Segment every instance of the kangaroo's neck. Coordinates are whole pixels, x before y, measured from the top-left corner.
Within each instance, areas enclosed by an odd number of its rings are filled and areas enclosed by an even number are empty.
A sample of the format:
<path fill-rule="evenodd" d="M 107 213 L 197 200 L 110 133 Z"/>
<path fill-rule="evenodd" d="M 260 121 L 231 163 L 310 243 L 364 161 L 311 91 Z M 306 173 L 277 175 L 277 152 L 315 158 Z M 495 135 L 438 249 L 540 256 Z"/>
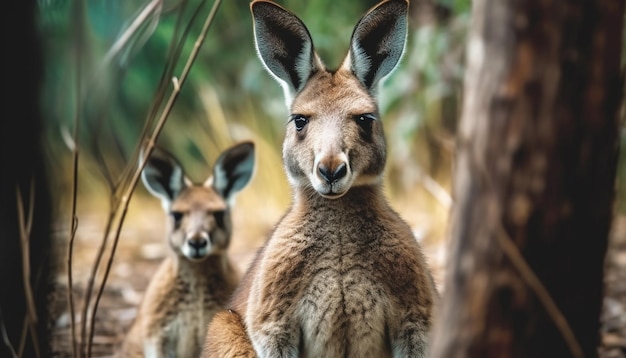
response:
<path fill-rule="evenodd" d="M 359 212 L 368 211 L 384 211 L 388 206 L 380 184 L 373 185 L 364 185 L 351 188 L 346 194 L 339 198 L 335 199 L 331 199 L 325 198 L 316 192 L 311 188 L 298 188 L 295 193 L 294 197 L 293 210 L 303 213 L 307 212 L 326 213 L 331 216 L 344 215 L 352 215 Z"/>
<path fill-rule="evenodd" d="M 233 269 L 227 257 L 226 253 L 207 256 L 208 257 L 201 261 L 192 261 L 184 257 L 177 255 L 172 255 L 173 267 L 177 275 L 183 280 L 197 280 L 198 278 L 215 277 L 219 276 L 223 277 L 230 273 Z"/>

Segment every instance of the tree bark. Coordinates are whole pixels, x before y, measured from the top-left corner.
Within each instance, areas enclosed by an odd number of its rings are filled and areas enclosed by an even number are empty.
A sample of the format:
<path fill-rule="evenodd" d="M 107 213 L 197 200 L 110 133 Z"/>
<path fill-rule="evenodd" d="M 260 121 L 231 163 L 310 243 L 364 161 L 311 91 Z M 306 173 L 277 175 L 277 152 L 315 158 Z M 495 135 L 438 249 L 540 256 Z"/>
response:
<path fill-rule="evenodd" d="M 459 131 L 454 193 L 456 201 L 451 220 L 449 254 L 445 285 L 431 347 L 431 357 L 545 357 L 596 356 L 599 342 L 599 318 L 603 295 L 603 266 L 613 209 L 618 148 L 619 109 L 624 86 L 619 72 L 625 0 L 570 1 L 554 0 L 474 0 L 467 52 L 468 66 L 465 81 L 465 99 Z"/>
<path fill-rule="evenodd" d="M 30 274 L 27 279 L 31 287 L 37 320 L 34 324 L 35 338 L 29 333 L 26 337 L 23 353 L 23 357 L 35 357 L 38 351 L 41 357 L 50 357 L 49 347 L 48 295 L 54 275 L 51 269 L 52 248 L 50 236 L 51 202 L 41 140 L 43 122 L 40 110 L 40 86 L 43 76 L 42 52 L 36 22 L 37 10 L 35 1 L 18 1 L 4 4 L 2 19 L 4 33 L 2 45 L 2 96 L 0 108 L 0 198 L 0 333 L 7 333 L 0 336 L 0 357 L 12 357 L 12 349 L 19 353 L 27 309 L 27 297 L 25 289 L 16 192 L 19 188 L 23 202 L 26 221 L 32 205 L 32 227 L 29 238 L 30 248 Z M 29 202 L 32 193 L 34 203 Z M 6 339 L 10 342 L 11 348 L 6 343 Z"/>

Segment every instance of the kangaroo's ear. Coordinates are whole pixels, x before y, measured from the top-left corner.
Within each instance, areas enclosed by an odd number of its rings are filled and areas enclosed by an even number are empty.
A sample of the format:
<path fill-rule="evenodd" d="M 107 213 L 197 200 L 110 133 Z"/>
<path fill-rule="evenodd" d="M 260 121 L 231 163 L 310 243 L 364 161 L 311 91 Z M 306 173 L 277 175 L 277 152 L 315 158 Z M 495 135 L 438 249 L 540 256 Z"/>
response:
<path fill-rule="evenodd" d="M 342 65 L 346 69 L 351 70 L 370 92 L 375 92 L 376 86 L 380 80 L 392 72 L 403 54 L 407 33 L 407 26 L 408 0 L 389 0 L 381 3 L 371 9 L 359 20 L 352 34 L 349 53 Z"/>
<path fill-rule="evenodd" d="M 246 186 L 250 180 L 254 171 L 255 153 L 255 148 L 253 142 L 243 142 L 224 151 L 217 160 L 214 169 L 213 180 L 206 183 L 212 183 L 213 187 L 226 201 L 230 201 L 234 195 Z"/>
<path fill-rule="evenodd" d="M 267 1 L 253 1 L 250 6 L 252 14 L 256 49 L 259 57 L 267 69 L 280 84 L 283 88 L 288 107 L 296 93 L 301 90 L 310 76 L 319 69 L 323 68 L 322 64 L 314 50 L 313 42 L 307 28 L 298 17 L 273 2 Z"/>
<path fill-rule="evenodd" d="M 159 148 L 155 147 L 142 172 L 142 181 L 149 192 L 160 199 L 165 210 L 169 210 L 172 201 L 186 185 L 183 169 L 173 156 L 164 150 Z M 143 150 L 141 156 L 143 158 Z"/>

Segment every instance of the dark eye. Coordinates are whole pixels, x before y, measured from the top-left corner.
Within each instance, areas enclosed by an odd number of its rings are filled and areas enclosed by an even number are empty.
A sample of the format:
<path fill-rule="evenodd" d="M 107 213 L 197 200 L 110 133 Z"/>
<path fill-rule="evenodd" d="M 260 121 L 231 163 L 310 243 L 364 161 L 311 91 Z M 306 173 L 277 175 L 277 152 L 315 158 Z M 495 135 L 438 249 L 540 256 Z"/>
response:
<path fill-rule="evenodd" d="M 309 120 L 306 116 L 298 114 L 291 115 L 291 119 L 294 123 L 297 131 L 301 131 L 306 125 L 309 121 Z"/>
<path fill-rule="evenodd" d="M 217 211 L 213 213 L 213 214 L 215 218 L 217 226 L 221 228 L 223 228 L 225 227 L 224 222 L 225 215 L 225 211 Z"/>
<path fill-rule="evenodd" d="M 362 128 L 368 131 L 371 130 L 372 123 L 377 119 L 376 115 L 372 113 L 365 113 L 367 114 L 363 114 L 357 115 L 356 114 L 355 119 L 358 125 Z"/>
<path fill-rule="evenodd" d="M 371 113 L 367 113 L 365 114 L 361 114 L 356 116 L 357 120 L 360 124 L 370 123 L 375 120 L 376 120 L 376 115 Z"/>
<path fill-rule="evenodd" d="M 173 211 L 169 213 L 174 220 L 175 229 L 176 227 L 177 229 L 180 225 L 180 221 L 181 221 L 183 216 L 183 212 L 177 211 Z"/>

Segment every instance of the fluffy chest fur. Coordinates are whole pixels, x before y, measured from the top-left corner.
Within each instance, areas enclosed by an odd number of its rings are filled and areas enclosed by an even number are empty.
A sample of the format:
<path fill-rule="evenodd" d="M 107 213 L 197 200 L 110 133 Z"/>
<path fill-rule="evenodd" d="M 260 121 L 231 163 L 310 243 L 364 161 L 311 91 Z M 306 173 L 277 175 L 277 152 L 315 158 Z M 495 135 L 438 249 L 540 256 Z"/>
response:
<path fill-rule="evenodd" d="M 309 357 L 384 357 L 392 355 L 388 336 L 396 329 L 394 322 L 400 321 L 401 312 L 409 312 L 421 297 L 430 297 L 432 288 L 428 278 L 417 268 L 423 266 L 422 256 L 408 226 L 392 210 L 383 215 L 372 207 L 387 204 L 368 200 L 366 194 L 355 190 L 345 202 L 351 204 L 343 206 L 323 200 L 292 209 L 280 223 L 264 250 L 248 302 L 248 326 L 252 328 L 250 335 L 253 342 L 272 332 L 290 332 L 298 337 L 287 337 L 298 343 L 300 353 L 307 352 Z M 424 308 L 424 316 L 429 318 L 429 301 Z M 262 334 L 254 336 L 257 328 Z M 302 212 L 315 213 L 303 216 Z"/>
<path fill-rule="evenodd" d="M 376 269 L 377 263 L 367 252 L 371 249 L 366 245 L 351 243 L 339 243 L 355 238 L 345 237 L 328 240 L 339 239 L 337 245 L 317 249 L 323 250 L 303 271 L 302 277 L 308 281 L 300 287 L 293 310 L 302 334 L 301 338 L 302 352 L 309 352 L 311 356 L 334 356 L 385 357 L 389 347 L 385 347 L 386 319 L 390 313 L 389 296 L 380 279 L 380 272 Z"/>
<path fill-rule="evenodd" d="M 225 305 L 237 282 L 237 274 L 224 259 L 214 263 L 207 263 L 204 274 L 187 275 L 180 273 L 187 268 L 177 267 L 176 261 L 172 259 L 166 259 L 160 267 L 146 292 L 146 298 L 140 307 L 138 315 L 123 349 L 123 356 L 145 356 L 161 356 L 159 352 L 165 352 L 165 357 L 194 357 L 199 356 L 206 332 L 206 328 L 215 313 Z"/>

